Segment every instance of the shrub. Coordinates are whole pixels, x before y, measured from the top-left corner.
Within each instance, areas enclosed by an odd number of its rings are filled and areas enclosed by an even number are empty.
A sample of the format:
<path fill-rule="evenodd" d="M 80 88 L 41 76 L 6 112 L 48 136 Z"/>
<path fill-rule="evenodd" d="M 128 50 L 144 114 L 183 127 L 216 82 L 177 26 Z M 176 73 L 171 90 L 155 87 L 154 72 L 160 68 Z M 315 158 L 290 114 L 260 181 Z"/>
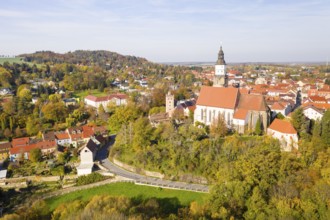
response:
<path fill-rule="evenodd" d="M 77 179 L 77 186 L 85 185 L 100 181 L 105 180 L 103 179 L 107 179 L 105 177 L 98 173 L 95 172 L 88 175 L 80 176 Z"/>

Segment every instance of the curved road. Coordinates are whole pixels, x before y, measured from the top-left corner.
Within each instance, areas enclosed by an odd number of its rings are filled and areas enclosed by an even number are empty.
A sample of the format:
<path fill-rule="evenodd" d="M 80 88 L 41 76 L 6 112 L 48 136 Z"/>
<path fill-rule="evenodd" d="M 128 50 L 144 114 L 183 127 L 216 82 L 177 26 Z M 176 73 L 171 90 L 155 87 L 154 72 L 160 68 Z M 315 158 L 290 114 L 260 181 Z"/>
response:
<path fill-rule="evenodd" d="M 182 182 L 178 182 L 151 177 L 149 177 L 128 171 L 120 167 L 119 167 L 113 163 L 108 159 L 108 155 L 110 147 L 113 145 L 115 136 L 111 136 L 111 141 L 98 151 L 96 158 L 96 160 L 99 160 L 105 168 L 107 168 L 110 172 L 120 176 L 134 180 L 137 184 L 141 184 L 154 185 L 165 188 L 173 188 L 185 190 L 194 191 L 209 192 L 209 190 L 208 186 L 199 184 L 193 184 Z"/>

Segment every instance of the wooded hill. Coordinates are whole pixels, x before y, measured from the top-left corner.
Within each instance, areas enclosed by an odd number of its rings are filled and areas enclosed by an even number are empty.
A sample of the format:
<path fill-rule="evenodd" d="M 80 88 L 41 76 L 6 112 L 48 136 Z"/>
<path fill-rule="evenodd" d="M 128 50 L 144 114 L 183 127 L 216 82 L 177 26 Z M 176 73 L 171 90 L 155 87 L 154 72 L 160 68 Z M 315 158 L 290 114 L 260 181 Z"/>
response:
<path fill-rule="evenodd" d="M 39 64 L 44 63 L 58 64 L 65 63 L 78 64 L 91 66 L 94 65 L 103 67 L 107 67 L 107 69 L 116 68 L 126 66 L 135 66 L 147 64 L 153 64 L 144 58 L 133 56 L 126 56 L 113 52 L 102 50 L 91 51 L 87 50 L 77 50 L 73 52 L 68 52 L 63 54 L 57 53 L 50 51 L 38 51 L 34 53 L 30 54 L 23 54 L 18 56 L 24 57 L 24 61 L 29 62 L 34 62 Z"/>

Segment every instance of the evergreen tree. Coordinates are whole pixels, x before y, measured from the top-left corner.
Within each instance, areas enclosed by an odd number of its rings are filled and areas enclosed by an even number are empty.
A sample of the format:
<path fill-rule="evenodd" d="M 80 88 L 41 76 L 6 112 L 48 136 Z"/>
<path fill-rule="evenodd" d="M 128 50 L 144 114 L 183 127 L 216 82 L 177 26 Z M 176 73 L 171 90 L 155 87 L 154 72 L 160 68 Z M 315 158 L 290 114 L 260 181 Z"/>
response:
<path fill-rule="evenodd" d="M 255 134 L 258 135 L 262 135 L 263 130 L 262 132 L 262 126 L 260 118 L 259 117 L 256 123 L 255 130 Z"/>
<path fill-rule="evenodd" d="M 303 113 L 303 109 L 301 108 L 297 108 L 292 114 L 291 119 L 292 117 L 292 123 L 295 129 L 300 133 L 302 130 L 305 119 L 305 117 Z"/>
<path fill-rule="evenodd" d="M 324 144 L 329 145 L 330 145 L 330 110 L 327 110 L 324 114 L 322 119 L 321 122 L 321 138 L 324 143 Z"/>

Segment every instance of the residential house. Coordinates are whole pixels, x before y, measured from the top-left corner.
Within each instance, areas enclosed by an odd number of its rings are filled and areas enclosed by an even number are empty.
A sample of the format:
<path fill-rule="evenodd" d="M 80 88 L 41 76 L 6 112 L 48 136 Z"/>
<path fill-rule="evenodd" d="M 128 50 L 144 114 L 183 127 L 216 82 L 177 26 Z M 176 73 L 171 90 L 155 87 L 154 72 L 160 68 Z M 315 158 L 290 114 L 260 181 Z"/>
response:
<path fill-rule="evenodd" d="M 55 138 L 58 145 L 63 146 L 69 146 L 71 144 L 71 140 L 69 134 L 70 133 L 68 133 L 64 131 L 65 132 L 56 132 L 55 134 Z"/>
<path fill-rule="evenodd" d="M 84 141 L 82 132 L 82 128 L 80 127 L 76 127 L 72 128 L 67 128 L 66 131 L 68 134 L 71 141 L 71 144 L 75 147 L 79 147 L 77 146 L 84 143 Z"/>
<path fill-rule="evenodd" d="M 308 105 L 308 106 L 303 107 L 303 112 L 306 117 L 310 119 L 312 119 L 316 121 L 317 120 L 321 120 L 323 116 L 324 112 L 324 110 L 318 108 L 312 105 Z"/>
<path fill-rule="evenodd" d="M 12 143 L 12 147 L 13 146 L 9 151 L 10 155 L 10 161 L 15 161 L 18 159 L 29 159 L 29 155 L 31 150 L 36 149 L 40 149 L 43 155 L 47 155 L 52 153 L 57 150 L 57 145 L 55 139 L 54 141 L 42 140 L 32 140 L 28 143 L 19 145 L 15 144 L 14 143 L 15 138 Z"/>
<path fill-rule="evenodd" d="M 298 149 L 298 135 L 291 122 L 283 120 L 277 119 L 275 118 L 273 122 L 270 125 L 267 130 L 267 134 L 279 140 L 281 145 L 281 149 L 284 151 L 291 151 L 294 149 Z"/>
<path fill-rule="evenodd" d="M 113 103 L 117 106 L 124 105 L 126 105 L 128 100 L 128 96 L 126 94 L 116 93 L 118 94 L 114 94 L 102 97 L 98 97 L 91 95 L 89 95 L 85 97 L 85 104 L 93 107 L 98 109 L 101 104 L 103 106 L 105 110 L 107 110 L 107 106 L 111 103 Z"/>

